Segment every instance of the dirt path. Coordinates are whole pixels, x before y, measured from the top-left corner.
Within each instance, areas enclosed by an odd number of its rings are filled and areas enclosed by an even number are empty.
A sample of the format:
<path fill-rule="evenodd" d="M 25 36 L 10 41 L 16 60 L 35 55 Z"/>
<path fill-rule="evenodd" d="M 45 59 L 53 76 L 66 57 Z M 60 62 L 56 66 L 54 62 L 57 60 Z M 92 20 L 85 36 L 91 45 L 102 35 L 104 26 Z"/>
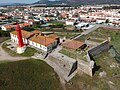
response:
<path fill-rule="evenodd" d="M 2 49 L 2 44 L 5 42 L 1 43 L 0 44 L 0 61 L 5 61 L 3 60 L 10 61 L 14 61 L 21 60 L 30 59 L 30 57 L 13 57 L 11 56 Z"/>

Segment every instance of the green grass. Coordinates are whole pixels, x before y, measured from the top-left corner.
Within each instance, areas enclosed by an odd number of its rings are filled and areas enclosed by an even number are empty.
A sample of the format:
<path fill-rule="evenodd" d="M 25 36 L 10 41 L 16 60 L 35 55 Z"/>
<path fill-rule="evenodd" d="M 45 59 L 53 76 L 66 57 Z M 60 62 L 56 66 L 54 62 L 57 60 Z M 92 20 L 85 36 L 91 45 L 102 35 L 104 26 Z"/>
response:
<path fill-rule="evenodd" d="M 82 60 L 87 61 L 86 58 L 87 57 L 83 57 L 88 53 L 84 52 L 80 54 L 80 51 L 78 51 L 66 48 L 62 48 L 62 50 L 58 51 L 61 53 L 67 56 L 75 59 L 79 59 Z"/>
<path fill-rule="evenodd" d="M 101 43 L 105 40 L 101 40 L 92 38 L 91 40 L 90 38 L 90 41 L 97 42 L 97 43 Z"/>
<path fill-rule="evenodd" d="M 35 55 L 33 54 L 37 52 L 38 51 L 32 48 L 28 47 L 27 47 L 24 53 L 20 54 L 23 56 L 29 57 Z"/>
<path fill-rule="evenodd" d="M 64 22 L 54 21 L 52 21 L 47 24 L 52 24 L 51 27 L 52 28 L 63 28 L 64 26 Z"/>
<path fill-rule="evenodd" d="M 67 30 L 61 27 L 57 28 L 47 27 L 49 28 L 40 28 L 40 31 L 45 32 L 49 32 L 62 33 L 69 33 L 71 34 L 74 33 L 72 34 L 77 33 L 75 34 L 81 33 L 81 31 L 74 29 L 76 30 Z M 39 29 L 39 28 L 38 27 L 38 29 Z"/>
<path fill-rule="evenodd" d="M 114 58 L 109 55 L 111 54 L 107 52 L 103 52 L 103 53 L 96 57 L 95 60 L 96 64 L 100 66 L 100 70 L 102 71 L 102 70 L 106 71 L 108 75 L 106 76 L 111 77 L 115 74 L 113 73 L 119 73 L 120 75 L 120 68 L 110 68 L 110 65 L 113 63 L 117 63 L 117 62 Z M 96 72 L 96 74 L 100 73 L 98 72 L 100 71 Z"/>
<path fill-rule="evenodd" d="M 61 25 L 62 24 L 63 26 L 64 22 L 54 21 L 53 21 L 49 22 L 49 23 L 57 25 Z"/>
<path fill-rule="evenodd" d="M 80 75 L 78 74 L 71 80 L 67 83 L 66 82 L 66 86 L 67 90 L 114 90 L 114 89 L 110 88 L 110 85 L 109 87 L 108 81 L 110 81 L 114 83 L 113 87 L 115 88 L 115 90 L 119 90 L 120 90 L 120 78 L 115 78 L 113 77 L 114 73 L 118 73 L 116 74 L 120 75 L 120 68 L 118 67 L 110 68 L 110 65 L 113 63 L 117 63 L 115 59 L 111 57 L 110 56 L 108 52 L 105 52 L 101 54 L 95 58 L 97 65 L 98 66 L 100 66 L 100 69 L 97 71 L 95 73 L 93 77 L 91 77 L 85 74 L 80 74 Z M 99 73 L 103 71 L 105 71 L 107 74 L 107 76 L 103 78 L 101 78 L 99 77 Z M 69 85 L 70 82 L 72 82 L 72 85 Z"/>
<path fill-rule="evenodd" d="M 18 61 L 14 62 L 0 63 L 0 90 L 62 90 L 61 88 L 61 84 L 60 84 L 58 76 L 56 74 L 53 69 L 44 62 L 40 60 L 30 59 L 31 60 Z"/>
<path fill-rule="evenodd" d="M 118 50 L 119 53 L 120 51 L 120 31 L 118 32 L 111 32 L 114 34 L 111 34 L 111 38 L 112 36 L 111 40 L 111 44 L 115 46 L 114 47 Z"/>
<path fill-rule="evenodd" d="M 76 59 L 76 52 L 75 54 L 73 50 L 71 51 L 70 49 L 62 48 L 63 49 L 59 51 L 60 53 L 65 54 L 65 55 L 70 57 Z"/>
<path fill-rule="evenodd" d="M 78 34 L 76 33 L 64 32 L 60 33 L 62 32 L 58 32 L 54 34 L 58 35 L 57 36 L 69 38 L 73 37 Z"/>
<path fill-rule="evenodd" d="M 28 47 L 27 47 L 24 53 L 20 54 L 18 54 L 14 51 L 13 51 L 6 47 L 9 46 L 7 43 L 4 43 L 2 46 L 2 47 L 9 55 L 14 56 L 23 56 L 28 57 L 33 56 L 35 52 L 36 52 L 38 51 L 32 48 Z"/>

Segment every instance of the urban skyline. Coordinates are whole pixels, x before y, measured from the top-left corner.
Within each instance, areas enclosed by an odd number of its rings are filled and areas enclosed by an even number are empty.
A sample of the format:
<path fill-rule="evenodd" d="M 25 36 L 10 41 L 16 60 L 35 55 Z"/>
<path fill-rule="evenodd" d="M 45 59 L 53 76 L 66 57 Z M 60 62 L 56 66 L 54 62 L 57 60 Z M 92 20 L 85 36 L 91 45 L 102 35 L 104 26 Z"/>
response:
<path fill-rule="evenodd" d="M 1 3 L 0 4 L 5 3 L 33 3 L 39 0 L 0 0 Z"/>

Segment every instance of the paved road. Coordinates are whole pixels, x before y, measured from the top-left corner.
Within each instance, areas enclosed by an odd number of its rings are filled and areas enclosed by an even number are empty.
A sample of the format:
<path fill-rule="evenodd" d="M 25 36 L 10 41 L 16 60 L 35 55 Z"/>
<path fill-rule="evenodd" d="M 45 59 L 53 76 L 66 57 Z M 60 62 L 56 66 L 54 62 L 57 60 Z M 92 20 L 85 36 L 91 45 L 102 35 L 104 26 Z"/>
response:
<path fill-rule="evenodd" d="M 81 34 L 73 38 L 72 40 L 76 39 L 84 35 L 86 35 L 100 27 L 106 27 L 111 28 L 120 29 L 120 27 L 109 26 L 105 24 L 91 24 L 96 26 L 94 26 L 94 27 L 81 33 Z"/>

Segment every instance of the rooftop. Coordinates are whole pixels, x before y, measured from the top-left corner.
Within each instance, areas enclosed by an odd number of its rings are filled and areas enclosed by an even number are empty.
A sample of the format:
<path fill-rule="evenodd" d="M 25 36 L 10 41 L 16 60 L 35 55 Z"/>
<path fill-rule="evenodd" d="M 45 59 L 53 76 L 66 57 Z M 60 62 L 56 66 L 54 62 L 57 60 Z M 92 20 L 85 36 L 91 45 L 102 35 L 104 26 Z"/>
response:
<path fill-rule="evenodd" d="M 77 41 L 73 40 L 68 40 L 70 41 L 67 41 L 61 45 L 64 47 L 66 47 L 72 49 L 77 49 L 83 45 L 84 45 L 84 42 Z"/>
<path fill-rule="evenodd" d="M 35 33 L 39 32 L 41 31 L 36 30 L 32 32 L 24 31 L 26 30 L 21 30 L 22 36 L 23 38 L 28 39 L 29 37 L 29 41 L 30 40 L 37 43 L 47 46 L 52 43 L 56 41 L 54 38 L 45 37 L 45 36 L 36 35 Z M 16 31 L 12 31 L 11 34 L 17 35 L 17 32 Z"/>

